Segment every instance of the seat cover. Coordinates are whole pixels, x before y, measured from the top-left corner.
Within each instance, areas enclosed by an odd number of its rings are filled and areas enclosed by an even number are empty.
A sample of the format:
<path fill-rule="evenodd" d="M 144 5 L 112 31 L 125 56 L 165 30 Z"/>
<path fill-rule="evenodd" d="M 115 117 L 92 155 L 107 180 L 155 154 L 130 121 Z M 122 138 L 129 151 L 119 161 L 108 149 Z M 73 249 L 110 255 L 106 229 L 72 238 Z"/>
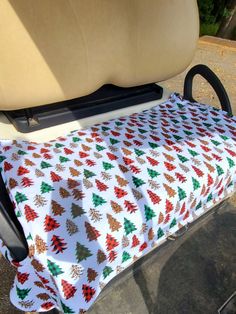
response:
<path fill-rule="evenodd" d="M 105 285 L 115 276 L 153 248 L 163 242 L 168 236 L 195 219 L 234 191 L 236 187 L 236 117 L 230 118 L 224 111 L 197 103 L 190 103 L 174 93 L 168 101 L 143 112 L 111 120 L 84 130 L 76 131 L 43 144 L 39 144 L 31 142 L 2 140 L 0 151 L 2 175 L 15 208 L 16 214 L 23 227 L 29 246 L 29 255 L 24 261 L 17 263 L 12 262 L 17 268 L 17 273 L 11 293 L 11 300 L 15 306 L 24 311 L 44 311 L 56 306 L 66 313 L 84 313 L 93 303 Z M 6 257 L 11 257 L 3 243 L 1 250 Z"/>

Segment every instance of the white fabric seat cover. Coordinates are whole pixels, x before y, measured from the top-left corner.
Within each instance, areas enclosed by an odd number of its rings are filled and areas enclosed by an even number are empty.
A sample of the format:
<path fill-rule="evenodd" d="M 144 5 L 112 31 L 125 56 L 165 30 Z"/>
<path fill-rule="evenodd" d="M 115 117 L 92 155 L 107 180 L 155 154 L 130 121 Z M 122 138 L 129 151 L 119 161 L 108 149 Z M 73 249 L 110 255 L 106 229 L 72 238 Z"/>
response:
<path fill-rule="evenodd" d="M 23 227 L 29 247 L 29 255 L 24 261 L 17 263 L 12 262 L 17 268 L 17 274 L 11 292 L 11 300 L 15 306 L 24 311 L 44 311 L 56 306 L 66 313 L 83 313 L 93 304 L 103 287 L 117 274 L 130 265 L 137 259 L 165 240 L 168 236 L 195 219 L 234 191 L 236 186 L 236 119 L 229 117 L 226 112 L 198 103 L 190 103 L 174 93 L 168 101 L 149 110 L 103 123 L 81 131 L 74 131 L 70 134 L 43 144 L 15 140 L 15 141 L 2 140 L 0 150 L 1 170 L 18 218 Z M 10 259 L 10 255 L 3 243 L 0 251 Z"/>

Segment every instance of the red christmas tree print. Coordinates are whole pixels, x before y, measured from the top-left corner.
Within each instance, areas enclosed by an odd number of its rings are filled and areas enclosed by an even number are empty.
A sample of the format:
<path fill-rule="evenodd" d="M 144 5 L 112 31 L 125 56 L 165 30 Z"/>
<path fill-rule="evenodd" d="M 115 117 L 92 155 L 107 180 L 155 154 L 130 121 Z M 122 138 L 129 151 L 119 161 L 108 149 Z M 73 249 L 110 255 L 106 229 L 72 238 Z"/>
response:
<path fill-rule="evenodd" d="M 54 230 L 60 226 L 60 225 L 55 219 L 48 215 L 45 216 L 44 225 L 44 230 L 47 232 Z"/>
<path fill-rule="evenodd" d="M 51 179 L 53 182 L 58 182 L 62 180 L 62 177 L 55 173 L 56 172 L 51 171 L 50 173 Z"/>
<path fill-rule="evenodd" d="M 140 242 L 136 235 L 133 235 L 132 240 L 132 246 L 130 247 L 135 247 L 140 244 Z"/>
<path fill-rule="evenodd" d="M 131 171 L 136 174 L 140 173 L 141 171 L 139 168 L 133 165 L 131 165 L 130 168 Z"/>
<path fill-rule="evenodd" d="M 159 164 L 160 163 L 156 160 L 148 156 L 147 155 L 147 159 L 152 166 L 155 166 Z"/>
<path fill-rule="evenodd" d="M 30 172 L 29 170 L 21 166 L 18 168 L 17 175 L 20 176 L 26 174 Z"/>
<path fill-rule="evenodd" d="M 90 286 L 89 286 L 85 284 L 83 284 L 82 287 L 82 289 L 85 301 L 88 302 L 90 301 L 96 292 L 96 290 Z"/>
<path fill-rule="evenodd" d="M 134 205 L 136 204 L 129 202 L 131 201 L 125 200 L 124 202 L 125 208 L 126 208 L 128 212 L 132 213 L 136 212 L 138 208 L 137 209 L 137 205 Z"/>
<path fill-rule="evenodd" d="M 164 224 L 168 223 L 170 219 L 170 214 L 167 214 L 164 220 Z"/>
<path fill-rule="evenodd" d="M 28 280 L 29 276 L 29 275 L 30 274 L 26 273 L 17 272 L 17 277 L 18 283 L 19 281 L 22 285 L 23 284 Z"/>
<path fill-rule="evenodd" d="M 148 244 L 147 246 L 147 242 L 145 242 L 140 246 L 139 250 L 140 252 L 147 248 Z"/>
<path fill-rule="evenodd" d="M 84 158 L 89 157 L 89 154 L 86 153 L 81 151 L 80 153 L 79 151 L 79 154 L 80 158 Z"/>
<path fill-rule="evenodd" d="M 112 160 L 116 160 L 119 158 L 113 154 L 109 152 L 107 152 L 108 159 L 109 158 L 112 162 Z"/>
<path fill-rule="evenodd" d="M 224 149 L 233 157 L 236 157 L 236 152 L 233 151 L 227 148 Z"/>
<path fill-rule="evenodd" d="M 66 148 L 64 148 L 64 151 L 66 155 L 69 155 L 74 153 L 75 152 L 70 149 Z"/>
<path fill-rule="evenodd" d="M 32 221 L 34 221 L 37 217 L 38 219 L 38 215 L 29 205 L 25 205 L 24 208 L 25 212 L 24 212 L 27 222 Z"/>
<path fill-rule="evenodd" d="M 126 157 L 123 157 L 123 160 L 126 165 L 130 165 L 130 164 L 134 163 L 134 160 L 131 159 Z"/>
<path fill-rule="evenodd" d="M 106 191 L 108 188 L 108 186 L 99 180 L 97 178 L 95 181 L 96 183 L 96 187 L 97 185 L 98 190 L 102 192 L 102 191 Z"/>
<path fill-rule="evenodd" d="M 33 185 L 34 183 L 32 179 L 25 177 L 23 177 L 21 181 L 22 186 L 25 187 L 29 187 Z"/>
<path fill-rule="evenodd" d="M 74 296 L 74 295 L 77 290 L 74 286 L 65 280 L 62 280 L 61 282 L 63 289 L 63 291 L 65 299 L 68 299 Z"/>
<path fill-rule="evenodd" d="M 121 198 L 128 194 L 126 191 L 118 187 L 114 187 L 115 194 L 117 198 Z"/>
<path fill-rule="evenodd" d="M 43 302 L 45 303 L 41 304 L 41 307 L 46 310 L 48 310 L 52 309 L 52 308 L 54 305 L 54 303 L 50 302 Z"/>
<path fill-rule="evenodd" d="M 184 202 L 183 204 L 180 211 L 180 215 L 182 215 L 186 210 L 186 205 Z"/>
<path fill-rule="evenodd" d="M 61 253 L 63 253 L 64 249 L 65 251 L 67 247 L 67 245 L 64 241 L 64 239 L 59 237 L 60 236 L 54 235 L 53 234 L 51 241 L 52 242 L 51 247 L 53 247 L 52 251 L 56 253 L 56 254 Z"/>
<path fill-rule="evenodd" d="M 168 171 L 172 171 L 173 170 L 177 168 L 172 164 L 168 162 L 165 161 L 164 164 L 166 168 Z"/>
<path fill-rule="evenodd" d="M 175 175 L 178 180 L 182 183 L 186 182 L 186 177 L 183 175 L 177 172 L 176 171 Z"/>
<path fill-rule="evenodd" d="M 11 164 L 5 161 L 4 164 L 4 170 L 5 172 L 11 170 L 13 167 Z"/>
<path fill-rule="evenodd" d="M 214 181 L 210 174 L 208 174 L 208 181 L 207 185 L 209 186 L 213 184 Z"/>
<path fill-rule="evenodd" d="M 189 211 L 187 211 L 183 219 L 184 220 L 186 220 L 189 216 Z"/>
<path fill-rule="evenodd" d="M 117 252 L 113 250 L 109 252 L 108 259 L 110 263 L 114 261 L 115 260 L 117 256 Z"/>
<path fill-rule="evenodd" d="M 166 200 L 166 212 L 167 214 L 173 210 L 174 208 L 173 204 L 167 199 Z"/>
<path fill-rule="evenodd" d="M 193 165 L 192 166 L 192 167 L 197 175 L 199 177 L 205 176 L 204 175 L 204 173 L 198 168 Z"/>
<path fill-rule="evenodd" d="M 106 239 L 106 247 L 107 251 L 113 250 L 113 249 L 120 244 L 118 242 L 112 235 L 108 234 L 107 234 Z"/>
<path fill-rule="evenodd" d="M 151 200 L 153 204 L 159 204 L 161 200 L 161 198 L 155 193 L 150 190 L 147 190 L 148 193 Z"/>
<path fill-rule="evenodd" d="M 85 163 L 86 163 L 87 166 L 92 167 L 96 165 L 96 162 L 90 159 L 86 159 Z"/>

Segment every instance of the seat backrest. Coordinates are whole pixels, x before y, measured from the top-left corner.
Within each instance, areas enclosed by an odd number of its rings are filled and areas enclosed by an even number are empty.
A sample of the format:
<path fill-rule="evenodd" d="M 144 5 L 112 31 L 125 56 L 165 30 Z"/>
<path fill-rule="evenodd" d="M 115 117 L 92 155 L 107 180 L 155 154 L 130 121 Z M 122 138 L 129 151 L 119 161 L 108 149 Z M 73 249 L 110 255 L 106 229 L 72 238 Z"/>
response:
<path fill-rule="evenodd" d="M 96 90 L 104 84 L 109 83 L 124 87 L 165 80 L 179 73 L 185 69 L 192 59 L 197 42 L 199 29 L 197 0 L 70 0 L 0 0 L 0 110 L 11 110 L 36 106 L 74 98 L 86 95 Z"/>

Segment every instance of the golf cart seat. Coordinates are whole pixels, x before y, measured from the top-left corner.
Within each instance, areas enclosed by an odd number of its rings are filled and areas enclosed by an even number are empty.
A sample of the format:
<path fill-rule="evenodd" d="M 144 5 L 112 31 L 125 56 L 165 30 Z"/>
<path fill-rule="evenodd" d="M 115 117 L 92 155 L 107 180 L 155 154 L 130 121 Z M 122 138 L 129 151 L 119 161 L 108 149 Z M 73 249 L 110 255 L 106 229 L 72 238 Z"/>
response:
<path fill-rule="evenodd" d="M 168 95 L 155 83 L 169 78 L 183 71 L 192 60 L 198 37 L 198 17 L 196 1 L 182 0 L 168 2 L 164 1 L 46 1 L 13 0 L 0 2 L 1 27 L 0 31 L 2 67 L 0 77 L 0 130 L 1 194 L 0 221 L 1 253 L 18 269 L 11 293 L 11 302 L 22 311 L 46 311 L 56 307 L 65 313 L 83 313 L 89 309 L 107 283 L 118 274 L 144 255 L 233 193 L 236 181 L 236 119 L 232 115 L 229 101 L 223 86 L 211 70 L 202 65 L 194 67 L 187 75 L 184 88 L 184 97 L 174 93 Z M 215 89 L 222 105 L 222 110 L 194 102 L 192 95 L 192 80 L 197 73 L 203 75 Z"/>

